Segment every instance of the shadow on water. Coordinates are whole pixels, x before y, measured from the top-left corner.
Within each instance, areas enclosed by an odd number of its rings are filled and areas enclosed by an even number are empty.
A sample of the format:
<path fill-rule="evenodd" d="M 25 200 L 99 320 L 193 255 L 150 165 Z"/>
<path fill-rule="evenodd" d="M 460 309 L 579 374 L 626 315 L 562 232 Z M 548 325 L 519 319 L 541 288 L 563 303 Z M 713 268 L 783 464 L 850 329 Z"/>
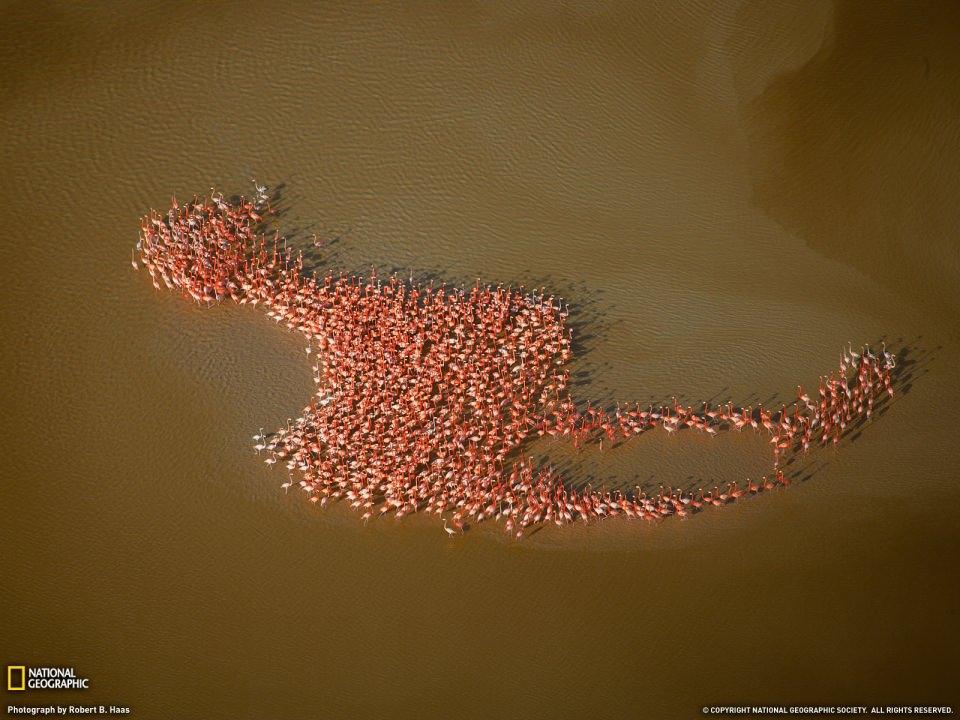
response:
<path fill-rule="evenodd" d="M 827 442 L 825 448 L 817 441 L 806 454 L 796 447 L 781 461 L 780 467 L 784 474 L 786 483 L 803 483 L 813 479 L 830 465 L 826 452 L 830 447 L 839 448 L 857 441 L 869 426 L 879 421 L 899 398 L 909 395 L 916 381 L 928 373 L 939 347 L 930 350 L 922 347 L 922 336 L 909 340 L 898 338 L 892 340 L 884 336 L 870 346 L 875 349 L 890 346 L 887 351 L 895 356 L 896 364 L 890 373 L 894 396 L 883 392 L 878 395 L 869 418 L 864 414 L 859 415 L 843 430 L 837 443 Z M 619 491 L 628 497 L 642 495 L 649 497 L 665 492 L 691 494 L 716 488 L 727 489 L 732 482 L 743 483 L 745 473 L 731 467 L 723 479 L 688 474 L 681 478 L 668 478 L 652 473 L 621 471 L 600 476 L 594 471 L 585 470 L 581 461 L 570 457 L 557 457 L 552 447 L 533 454 L 538 466 L 551 468 L 564 478 L 567 487 L 580 491 L 600 490 Z M 615 453 L 622 446 L 644 441 L 648 431 L 636 437 L 614 443 L 609 451 Z M 777 395 L 764 400 L 764 405 L 780 405 Z M 711 402 L 724 397 L 727 387 L 712 395 Z M 695 432 L 687 427 L 677 431 L 678 436 Z M 718 434 L 736 436 L 728 426 Z M 744 403 L 733 408 L 737 412 L 753 405 Z M 759 420 L 759 410 L 753 406 L 752 418 Z M 765 473 L 771 477 L 774 471 L 771 466 Z M 774 412 L 774 420 L 780 415 Z"/>
<path fill-rule="evenodd" d="M 384 263 L 360 265 L 346 258 L 357 256 L 351 244 L 360 240 L 352 225 L 325 226 L 319 223 L 286 227 L 280 222 L 290 214 L 290 208 L 284 197 L 286 183 L 281 183 L 270 189 L 270 213 L 259 230 L 270 237 L 277 231 L 290 247 L 302 254 L 305 272 L 320 277 L 327 275 L 369 277 L 374 270 L 379 277 L 397 276 L 408 288 L 415 284 L 450 290 L 472 288 L 480 279 L 438 268 L 411 268 Z M 611 330 L 604 306 L 604 291 L 581 281 L 540 274 L 528 269 L 511 278 L 482 281 L 481 285 L 510 287 L 563 305 L 568 312 L 565 324 L 572 332 L 571 388 L 583 388 L 592 385 L 598 366 L 591 361 L 591 351 L 605 341 Z"/>
<path fill-rule="evenodd" d="M 315 224 L 280 229 L 280 222 L 291 211 L 284 199 L 285 183 L 272 188 L 269 201 L 270 213 L 260 230 L 271 236 L 277 231 L 290 247 L 301 252 L 306 272 L 322 276 L 329 274 L 366 277 L 375 272 L 380 277 L 395 276 L 409 286 L 416 284 L 440 288 L 469 290 L 480 279 L 457 276 L 441 269 L 420 269 L 415 273 L 408 267 L 352 267 L 343 260 L 348 254 L 348 244 L 355 239 L 352 226 L 325 228 Z M 529 270 L 520 274 L 513 286 L 526 293 L 561 303 L 568 308 L 567 324 L 573 333 L 570 387 L 575 404 L 581 409 L 588 403 L 576 397 L 578 391 L 592 386 L 598 366 L 592 363 L 592 351 L 610 335 L 610 325 L 604 307 L 603 291 L 589 286 L 584 281 L 564 280 L 547 275 L 536 275 Z M 688 474 L 681 479 L 627 471 L 609 473 L 604 477 L 586 468 L 579 458 L 580 453 L 559 457 L 549 448 L 544 448 L 534 436 L 510 453 L 510 458 L 531 457 L 538 468 L 551 468 L 562 478 L 567 487 L 581 492 L 595 490 L 619 492 L 628 497 L 652 497 L 662 493 L 683 493 L 688 495 L 743 482 L 743 473 L 731 468 L 725 480 Z M 860 414 L 842 432 L 835 447 L 857 442 L 866 428 L 886 414 L 897 397 L 909 395 L 916 381 L 928 373 L 936 352 L 922 347 L 922 335 L 910 341 L 883 336 L 871 346 L 880 349 L 890 344 L 897 362 L 890 374 L 895 396 L 882 393 L 876 400 L 870 417 Z M 830 464 L 818 442 L 803 454 L 796 446 L 781 463 L 785 484 L 807 482 L 815 477 Z M 761 401 L 760 394 L 755 393 L 733 406 L 738 414 L 746 407 L 754 420 L 761 420 L 761 408 L 791 407 L 795 399 L 783 400 L 775 392 Z M 640 404 L 644 407 L 655 408 L 669 407 L 677 403 L 700 411 L 704 399 L 694 399 L 682 394 Z M 726 385 L 705 399 L 711 407 L 730 402 Z M 593 399 L 591 404 L 613 414 L 616 401 L 611 395 Z M 622 446 L 644 441 L 643 436 L 609 442 L 607 452 L 617 452 Z M 731 423 L 720 425 L 720 435 L 730 435 Z M 689 427 L 676 431 L 680 437 L 693 432 Z M 772 412 L 775 423 L 783 409 Z"/>

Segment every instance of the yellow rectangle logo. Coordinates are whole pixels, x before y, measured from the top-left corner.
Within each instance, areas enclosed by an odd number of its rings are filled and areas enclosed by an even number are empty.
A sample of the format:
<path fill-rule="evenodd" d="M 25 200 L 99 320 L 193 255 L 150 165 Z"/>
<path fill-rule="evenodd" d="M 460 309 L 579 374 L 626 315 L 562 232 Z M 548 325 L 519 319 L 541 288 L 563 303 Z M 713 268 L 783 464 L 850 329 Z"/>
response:
<path fill-rule="evenodd" d="M 7 691 L 21 691 L 25 690 L 25 680 L 26 670 L 25 666 L 7 666 Z"/>

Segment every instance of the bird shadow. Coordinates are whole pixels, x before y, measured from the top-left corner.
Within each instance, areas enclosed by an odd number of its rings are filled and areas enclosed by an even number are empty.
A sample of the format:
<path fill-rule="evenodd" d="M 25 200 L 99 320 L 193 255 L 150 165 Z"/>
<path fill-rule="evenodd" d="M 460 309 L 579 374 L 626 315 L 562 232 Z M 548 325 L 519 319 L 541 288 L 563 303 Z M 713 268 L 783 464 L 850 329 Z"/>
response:
<path fill-rule="evenodd" d="M 568 310 L 566 325 L 572 332 L 572 359 L 569 366 L 571 398 L 581 409 L 586 403 L 575 396 L 590 387 L 594 396 L 591 404 L 612 413 L 615 406 L 613 392 L 606 390 L 597 393 L 596 379 L 603 367 L 595 358 L 595 349 L 608 340 L 612 330 L 604 290 L 590 285 L 584 281 L 537 273 L 528 269 L 509 279 L 501 279 L 500 286 L 517 288 L 526 293 L 566 303 Z M 507 459 L 515 460 L 533 453 L 536 469 L 552 469 L 568 488 L 580 492 L 607 490 L 620 492 L 629 497 L 649 496 L 666 489 L 691 494 L 702 488 L 723 486 L 743 479 L 721 481 L 716 478 L 693 474 L 667 479 L 646 472 L 610 474 L 602 478 L 571 457 L 559 457 L 528 439 L 515 449 Z M 357 256 L 356 245 L 363 239 L 350 224 L 324 226 L 314 223 L 283 228 L 282 235 L 289 245 L 302 254 L 305 273 L 319 275 L 354 275 L 363 277 L 371 268 L 346 260 Z M 876 400 L 870 418 L 860 414 L 844 429 L 836 446 L 857 443 L 867 427 L 887 414 L 898 397 L 909 395 L 917 381 L 928 373 L 940 347 L 931 350 L 923 346 L 921 336 L 908 340 L 883 336 L 873 346 L 892 346 L 897 363 L 891 372 L 893 398 L 884 393 Z M 414 273 L 410 268 L 386 265 L 372 270 L 380 277 L 395 276 L 409 287 L 426 285 L 451 290 L 471 287 L 475 279 L 440 268 L 421 268 Z M 781 462 L 785 482 L 805 483 L 822 473 L 829 463 L 819 448 L 813 447 L 809 454 L 800 454 L 795 447 Z M 283 220 L 289 217 L 290 209 L 285 197 L 285 182 L 272 188 L 269 198 L 269 212 L 260 229 L 264 234 L 278 232 Z M 791 405 L 773 392 L 761 400 L 762 394 L 752 393 L 733 408 L 737 413 L 749 406 L 753 420 L 760 420 L 760 405 L 771 407 Z M 656 407 L 703 402 L 682 394 L 668 398 L 649 398 L 646 406 Z M 723 386 L 705 400 L 713 407 L 728 399 L 729 386 Z M 613 451 L 638 439 L 613 442 Z M 694 432 L 686 427 L 678 431 L 678 436 Z M 732 428 L 728 423 L 720 432 L 727 434 Z"/>
<path fill-rule="evenodd" d="M 584 471 L 582 464 L 569 457 L 559 457 L 547 446 L 534 455 L 537 469 L 549 468 L 563 478 L 565 486 L 578 492 L 589 492 L 594 490 L 622 492 L 626 497 L 649 496 L 669 490 L 691 494 L 703 488 L 724 487 L 735 481 L 728 476 L 724 481 L 700 474 L 688 474 L 680 478 L 666 478 L 654 473 L 607 472 L 601 479 L 596 472 Z M 922 346 L 922 335 L 907 341 L 901 337 L 894 339 L 883 336 L 871 346 L 885 348 L 889 344 L 896 361 L 890 377 L 894 395 L 881 391 L 874 403 L 872 411 L 868 417 L 865 412 L 859 415 L 841 432 L 837 443 L 828 442 L 835 450 L 858 441 L 866 429 L 888 413 L 898 399 L 909 395 L 916 381 L 928 373 L 941 346 L 931 349 Z M 828 448 L 816 443 L 805 453 L 798 442 L 782 460 L 779 466 L 784 475 L 784 484 L 803 483 L 815 478 L 829 466 Z M 760 410 L 749 402 L 734 406 L 734 411 L 739 413 L 745 407 L 751 407 L 753 419 L 760 421 Z M 640 437 L 621 440 L 612 445 L 613 449 L 641 440 L 651 431 L 645 431 Z M 723 387 L 709 398 L 711 404 L 724 397 L 729 388 Z M 764 404 L 781 404 L 776 393 L 765 399 Z M 677 430 L 677 435 L 694 432 L 688 428 Z M 779 420 L 779 412 L 773 412 L 774 421 Z M 774 471 L 770 468 L 766 475 L 772 475 Z M 736 481 L 743 481 L 738 474 Z"/>

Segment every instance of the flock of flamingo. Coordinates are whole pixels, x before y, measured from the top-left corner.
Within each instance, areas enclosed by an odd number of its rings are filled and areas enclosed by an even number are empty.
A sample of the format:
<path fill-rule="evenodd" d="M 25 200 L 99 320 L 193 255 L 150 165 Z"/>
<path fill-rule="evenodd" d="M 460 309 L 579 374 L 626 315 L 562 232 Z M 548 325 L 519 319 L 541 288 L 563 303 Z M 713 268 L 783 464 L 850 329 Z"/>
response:
<path fill-rule="evenodd" d="M 578 409 L 568 391 L 572 332 L 567 326 L 568 308 L 556 299 L 501 286 L 463 288 L 407 283 L 388 277 L 304 273 L 303 259 L 276 232 L 269 238 L 262 232 L 264 215 L 271 212 L 267 189 L 258 185 L 255 198 L 229 201 L 219 192 L 143 216 L 132 263 L 135 270 L 144 265 L 159 290 L 163 285 L 207 306 L 227 300 L 266 307 L 268 317 L 307 337 L 306 353 L 314 358 L 316 393 L 302 415 L 274 433 L 253 436 L 266 464 L 284 463 L 289 472 L 285 490 L 297 482 L 312 503 L 345 500 L 367 520 L 387 514 L 437 513 L 448 535 L 462 532 L 466 523 L 497 519 L 518 540 L 530 526 L 551 522 L 559 525 L 616 516 L 654 520 L 673 515 L 685 517 L 708 505 L 718 506 L 790 483 L 782 468 L 784 453 L 805 451 L 813 444 L 837 443 L 846 429 L 860 418 L 869 418 L 880 395 L 892 392 L 893 354 L 846 348 L 838 370 L 822 378 L 812 396 L 798 387 L 796 401 L 775 411 L 722 405 L 641 407 L 640 403 Z M 735 427 L 768 434 L 774 462 L 769 476 L 698 493 L 669 489 L 656 493 L 572 489 L 551 467 L 538 467 L 518 452 L 525 441 L 544 435 L 569 438 L 577 449 L 590 442 L 613 442 L 654 430 L 714 433 Z"/>

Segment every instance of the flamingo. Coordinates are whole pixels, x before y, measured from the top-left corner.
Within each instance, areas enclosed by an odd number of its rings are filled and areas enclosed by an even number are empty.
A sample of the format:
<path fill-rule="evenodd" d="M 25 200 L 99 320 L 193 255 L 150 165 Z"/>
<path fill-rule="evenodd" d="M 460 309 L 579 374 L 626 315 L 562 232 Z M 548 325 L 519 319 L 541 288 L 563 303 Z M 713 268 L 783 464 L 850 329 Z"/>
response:
<path fill-rule="evenodd" d="M 779 412 L 775 423 L 769 411 L 723 404 L 714 409 L 705 400 L 699 413 L 676 399 L 656 410 L 618 403 L 614 412 L 593 405 L 579 413 L 568 391 L 572 334 L 566 326 L 567 305 L 538 289 L 480 286 L 452 288 L 378 277 L 374 268 L 368 279 L 347 275 L 319 277 L 304 272 L 303 261 L 277 233 L 272 239 L 256 233 L 266 188 L 255 183 L 255 201 L 227 202 L 219 192 L 180 206 L 174 198 L 169 213 L 152 213 L 141 221 L 140 238 L 130 260 L 135 270 L 142 262 L 158 290 L 164 285 L 207 307 L 228 300 L 264 308 L 270 318 L 307 338 L 306 355 L 319 354 L 313 369 L 316 393 L 301 415 L 267 439 L 262 429 L 253 437 L 257 454 L 269 450 L 268 466 L 282 460 L 291 474 L 281 487 L 288 492 L 295 469 L 305 476 L 300 485 L 320 507 L 344 498 L 368 522 L 377 496 L 380 516 L 392 510 L 397 518 L 423 510 L 437 514 L 456 509 L 448 535 L 462 532 L 461 517 L 502 520 L 518 540 L 529 525 L 545 522 L 564 523 L 626 514 L 651 520 L 673 514 L 683 517 L 706 502 L 719 506 L 744 494 L 790 483 L 779 468 L 783 456 L 817 441 L 838 443 L 844 429 L 859 415 L 871 416 L 876 396 L 893 392 L 891 373 L 896 359 L 885 350 L 843 348 L 840 371 L 820 377 L 816 404 L 797 385 L 797 401 Z M 712 436 L 731 427 L 765 428 L 772 437 L 775 481 L 736 483 L 697 498 L 671 486 L 654 498 L 601 490 L 567 491 L 553 468 L 537 468 L 532 458 L 506 462 L 529 438 L 543 435 L 570 440 L 576 450 L 586 443 L 611 444 L 659 425 L 671 434 L 682 428 L 697 428 Z"/>

